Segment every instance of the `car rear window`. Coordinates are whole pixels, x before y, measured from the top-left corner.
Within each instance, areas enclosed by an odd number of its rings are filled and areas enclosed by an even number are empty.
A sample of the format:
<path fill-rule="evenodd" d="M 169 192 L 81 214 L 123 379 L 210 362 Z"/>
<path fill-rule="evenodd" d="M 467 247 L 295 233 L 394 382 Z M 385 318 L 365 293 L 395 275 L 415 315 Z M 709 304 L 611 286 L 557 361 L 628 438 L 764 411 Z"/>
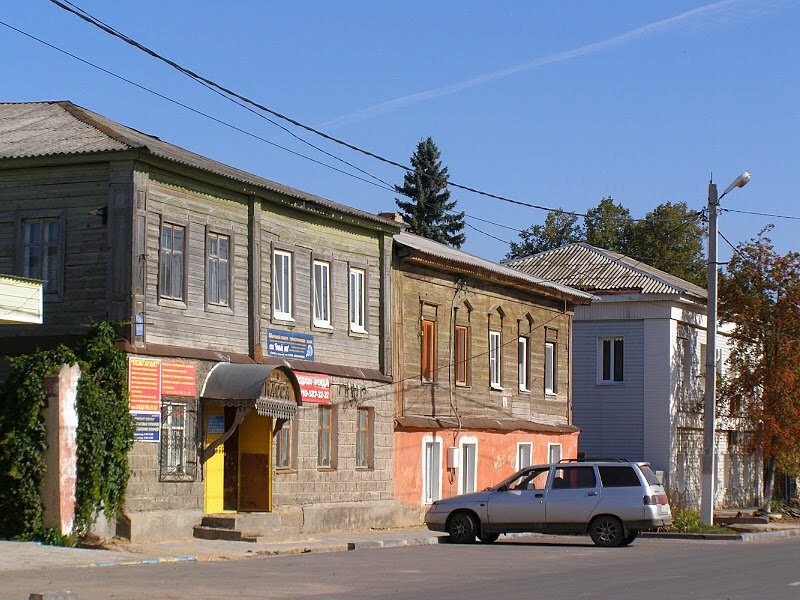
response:
<path fill-rule="evenodd" d="M 659 479 L 649 466 L 645 465 L 641 465 L 640 469 L 646 480 L 650 485 L 661 485 L 661 481 Z"/>
<path fill-rule="evenodd" d="M 629 466 L 598 466 L 603 487 L 640 487 L 641 483 L 634 469 Z"/>

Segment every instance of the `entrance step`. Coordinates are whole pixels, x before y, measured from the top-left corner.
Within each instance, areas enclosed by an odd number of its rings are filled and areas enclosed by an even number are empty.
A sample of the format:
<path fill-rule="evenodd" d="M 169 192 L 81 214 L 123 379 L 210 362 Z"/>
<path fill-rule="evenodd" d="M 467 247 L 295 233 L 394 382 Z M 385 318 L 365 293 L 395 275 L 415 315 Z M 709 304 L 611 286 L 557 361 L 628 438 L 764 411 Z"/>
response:
<path fill-rule="evenodd" d="M 294 538 L 298 533 L 299 529 L 293 526 L 285 526 L 281 524 L 281 516 L 276 513 L 257 513 L 232 513 L 205 515 L 202 520 L 200 525 L 194 527 L 194 537 L 204 539 L 213 539 L 256 542 L 257 541 L 277 541 Z"/>
<path fill-rule="evenodd" d="M 255 542 L 257 538 L 245 536 L 240 531 L 224 528 L 208 527 L 200 525 L 193 528 L 193 534 L 195 538 L 213 540 L 242 541 L 251 542 Z"/>

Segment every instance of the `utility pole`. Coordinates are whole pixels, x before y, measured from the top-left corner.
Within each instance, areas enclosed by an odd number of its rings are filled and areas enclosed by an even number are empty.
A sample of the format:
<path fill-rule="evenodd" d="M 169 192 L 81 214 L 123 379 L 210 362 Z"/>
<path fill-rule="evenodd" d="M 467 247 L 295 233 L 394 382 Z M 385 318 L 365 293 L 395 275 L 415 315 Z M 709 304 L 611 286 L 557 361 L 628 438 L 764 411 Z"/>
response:
<path fill-rule="evenodd" d="M 717 186 L 710 180 L 708 190 L 708 236 L 707 305 L 704 408 L 703 421 L 704 440 L 702 466 L 701 520 L 704 524 L 713 525 L 713 519 L 715 488 L 715 471 L 716 377 L 717 290 L 718 258 L 717 259 L 718 231 L 717 223 L 719 204 L 719 200 L 735 188 L 744 186 L 750 181 L 751 175 L 745 171 L 738 176 L 723 192 L 718 198 Z"/>
<path fill-rule="evenodd" d="M 701 520 L 704 524 L 713 525 L 713 518 L 715 487 L 715 450 L 716 392 L 716 334 L 717 312 L 717 248 L 718 240 L 717 213 L 719 204 L 716 184 L 710 181 L 708 189 L 708 228 L 707 305 L 706 335 L 705 384 L 703 423 L 704 438 L 702 466 L 702 483 Z"/>

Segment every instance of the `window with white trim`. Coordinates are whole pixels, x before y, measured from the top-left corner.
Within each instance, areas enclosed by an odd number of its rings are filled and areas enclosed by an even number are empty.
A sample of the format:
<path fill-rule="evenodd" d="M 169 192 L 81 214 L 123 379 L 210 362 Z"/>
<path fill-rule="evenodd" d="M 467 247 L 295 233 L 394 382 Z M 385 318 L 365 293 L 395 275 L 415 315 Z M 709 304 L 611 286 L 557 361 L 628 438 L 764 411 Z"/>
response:
<path fill-rule="evenodd" d="M 422 467 L 423 481 L 423 504 L 429 504 L 436 500 L 440 499 L 441 493 L 441 440 L 426 437 L 423 442 L 423 463 Z"/>
<path fill-rule="evenodd" d="M 501 334 L 497 331 L 489 331 L 489 358 L 490 380 L 490 387 L 501 390 Z"/>
<path fill-rule="evenodd" d="M 612 338 L 598 338 L 598 381 L 601 383 L 619 383 L 623 382 L 624 349 L 624 341 L 622 337 L 616 337 Z"/>
<path fill-rule="evenodd" d="M 178 300 L 184 300 L 184 261 L 185 227 L 164 222 L 161 227 L 160 266 L 161 277 L 159 294 L 162 298 Z"/>
<path fill-rule="evenodd" d="M 366 291 L 365 287 L 366 277 L 366 270 L 352 267 L 349 270 L 349 312 L 350 330 L 362 333 L 366 332 L 366 324 L 365 320 L 366 312 Z"/>
<path fill-rule="evenodd" d="M 229 264 L 230 236 L 209 232 L 207 236 L 207 255 L 206 290 L 208 303 L 223 306 L 230 306 L 229 291 Z"/>
<path fill-rule="evenodd" d="M 520 336 L 518 339 L 518 371 L 519 391 L 528 391 L 528 377 L 529 363 L 528 340 L 526 337 Z"/>
<path fill-rule="evenodd" d="M 546 394 L 556 394 L 556 348 L 555 343 L 551 342 L 545 342 L 544 381 L 544 390 Z"/>
<path fill-rule="evenodd" d="M 292 253 L 281 250 L 275 250 L 273 258 L 273 318 L 292 320 L 292 287 L 293 283 L 292 262 Z"/>
<path fill-rule="evenodd" d="M 476 491 L 477 466 L 478 454 L 478 446 L 476 438 L 465 438 L 460 441 L 460 466 L 459 493 L 470 493 Z"/>
<path fill-rule="evenodd" d="M 532 464 L 532 454 L 533 446 L 532 442 L 518 442 L 517 447 L 516 470 L 519 470 L 529 466 Z"/>
<path fill-rule="evenodd" d="M 318 327 L 331 328 L 330 274 L 330 262 L 313 260 L 313 283 L 312 287 L 313 311 L 313 324 Z"/>
<path fill-rule="evenodd" d="M 548 443 L 548 463 L 553 464 L 558 463 L 562 457 L 562 445 L 559 443 Z"/>
<path fill-rule="evenodd" d="M 22 220 L 22 245 L 23 249 L 22 276 L 34 279 L 44 280 L 43 292 L 48 293 L 57 293 L 59 289 L 59 280 L 61 276 L 63 259 L 61 251 L 61 231 L 60 218 L 54 217 L 52 218 L 31 218 Z"/>

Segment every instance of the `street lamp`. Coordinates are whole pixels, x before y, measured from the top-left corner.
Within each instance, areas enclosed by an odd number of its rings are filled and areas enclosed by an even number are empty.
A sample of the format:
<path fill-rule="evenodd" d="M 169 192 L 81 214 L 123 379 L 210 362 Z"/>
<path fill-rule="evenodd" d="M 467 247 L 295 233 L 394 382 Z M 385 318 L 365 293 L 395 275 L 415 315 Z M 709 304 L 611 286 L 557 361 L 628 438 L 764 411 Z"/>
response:
<path fill-rule="evenodd" d="M 713 526 L 713 517 L 715 489 L 715 471 L 716 371 L 717 278 L 717 251 L 718 235 L 717 220 L 719 200 L 736 187 L 742 187 L 748 183 L 751 177 L 748 172 L 742 172 L 718 197 L 716 184 L 710 181 L 708 191 L 708 253 L 707 286 L 708 291 L 706 333 L 704 413 L 703 422 L 704 438 L 702 470 L 701 522 Z"/>

